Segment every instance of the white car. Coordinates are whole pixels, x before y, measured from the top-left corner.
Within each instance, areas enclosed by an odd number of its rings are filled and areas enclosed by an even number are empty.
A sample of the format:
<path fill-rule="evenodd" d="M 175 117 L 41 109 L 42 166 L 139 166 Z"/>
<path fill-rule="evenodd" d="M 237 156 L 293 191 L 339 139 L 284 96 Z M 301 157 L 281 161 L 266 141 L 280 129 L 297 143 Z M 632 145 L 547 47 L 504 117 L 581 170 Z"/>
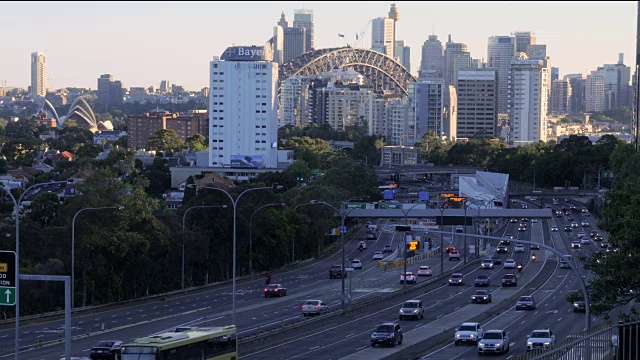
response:
<path fill-rule="evenodd" d="M 477 344 L 482 337 L 484 333 L 482 328 L 479 323 L 462 323 L 456 330 L 454 337 L 454 341 L 456 346 L 463 342 L 472 342 Z"/>
<path fill-rule="evenodd" d="M 384 257 L 385 256 L 381 253 L 383 252 L 374 252 L 373 256 L 373 260 L 382 260 Z"/>
<path fill-rule="evenodd" d="M 536 218 L 532 218 L 531 221 L 533 223 L 538 223 L 538 219 Z"/>
<path fill-rule="evenodd" d="M 557 232 L 559 231 L 557 226 L 552 226 L 551 229 L 552 232 Z"/>
<path fill-rule="evenodd" d="M 505 269 L 515 269 L 516 267 L 516 262 L 512 259 L 509 259 L 505 260 L 503 267 Z"/>
<path fill-rule="evenodd" d="M 431 266 L 420 266 L 420 267 L 417 273 L 418 276 L 432 276 L 432 271 L 430 267 Z"/>
<path fill-rule="evenodd" d="M 449 260 L 455 260 L 460 261 L 460 253 L 456 250 L 454 250 L 449 253 Z"/>
<path fill-rule="evenodd" d="M 362 269 L 362 264 L 360 260 L 358 259 L 353 259 L 351 265 L 352 268 L 357 269 Z"/>
<path fill-rule="evenodd" d="M 366 247 L 366 242 L 364 241 L 359 241 L 358 246 L 359 247 L 361 247 L 366 250 L 367 246 Z"/>
<path fill-rule="evenodd" d="M 555 337 L 552 332 L 552 331 L 548 329 L 542 330 L 534 330 L 531 334 L 527 336 L 527 351 L 530 351 L 538 349 L 547 350 L 551 348 L 555 345 Z"/>
<path fill-rule="evenodd" d="M 585 220 L 584 219 L 581 223 L 581 226 L 584 227 L 589 227 L 589 222 Z"/>
<path fill-rule="evenodd" d="M 586 237 L 586 233 L 582 231 L 580 232 L 578 232 L 577 236 L 579 237 L 577 238 L 581 238 L 579 239 Z"/>
<path fill-rule="evenodd" d="M 523 253 L 525 250 L 525 248 L 523 244 L 516 244 L 514 248 L 514 253 Z"/>
<path fill-rule="evenodd" d="M 314 314 L 319 315 L 323 313 L 328 311 L 328 306 L 321 300 L 307 300 L 302 306 L 302 310 L 303 316 L 312 315 Z"/>
<path fill-rule="evenodd" d="M 572 240 L 571 247 L 573 249 L 579 249 L 581 248 L 581 244 L 580 240 L 574 240 L 573 242 Z"/>
<path fill-rule="evenodd" d="M 586 237 L 582 237 L 580 241 L 581 241 L 581 244 L 590 244 L 590 242 L 591 242 L 589 238 L 585 236 Z"/>

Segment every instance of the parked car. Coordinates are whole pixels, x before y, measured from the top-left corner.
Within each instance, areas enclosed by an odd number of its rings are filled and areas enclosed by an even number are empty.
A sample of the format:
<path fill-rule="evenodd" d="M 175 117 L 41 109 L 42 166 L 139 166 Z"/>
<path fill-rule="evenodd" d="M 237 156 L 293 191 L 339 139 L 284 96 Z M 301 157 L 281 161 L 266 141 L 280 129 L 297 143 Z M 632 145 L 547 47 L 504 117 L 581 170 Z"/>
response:
<path fill-rule="evenodd" d="M 116 340 L 107 340 L 105 341 L 99 341 L 97 345 L 91 348 L 90 353 L 90 360 L 116 360 L 120 359 L 121 353 L 120 349 L 124 341 Z"/>
<path fill-rule="evenodd" d="M 474 282 L 474 286 L 477 287 L 486 286 L 490 286 L 490 278 L 486 275 L 478 275 L 475 280 Z"/>
<path fill-rule="evenodd" d="M 408 283 L 415 284 L 417 280 L 417 277 L 411 272 L 406 272 L 406 282 Z M 400 284 L 403 284 L 405 281 L 405 274 L 401 274 L 400 277 Z"/>
<path fill-rule="evenodd" d="M 462 323 L 456 330 L 454 337 L 454 342 L 456 346 L 463 342 L 469 342 L 478 343 L 483 336 L 483 329 L 479 323 L 473 323 Z"/>
<path fill-rule="evenodd" d="M 328 311 L 328 306 L 321 300 L 307 300 L 302 306 L 302 312 L 303 316 L 312 315 L 319 315 L 327 311 Z"/>
<path fill-rule="evenodd" d="M 516 303 L 516 307 L 515 305 L 516 310 L 532 310 L 536 308 L 536 304 L 534 298 L 531 296 L 521 296 Z"/>
<path fill-rule="evenodd" d="M 493 353 L 503 354 L 509 351 L 510 341 L 508 336 L 505 330 L 489 330 L 484 333 L 482 339 L 478 343 L 478 355 Z"/>
<path fill-rule="evenodd" d="M 430 267 L 431 266 L 420 266 L 420 267 L 417 273 L 417 276 L 432 276 L 432 271 Z"/>
<path fill-rule="evenodd" d="M 330 270 L 329 272 L 330 276 L 330 280 L 331 279 L 339 277 L 347 277 L 347 273 L 345 269 L 342 268 L 342 265 L 333 265 Z"/>
<path fill-rule="evenodd" d="M 287 294 L 287 289 L 285 288 L 280 284 L 269 284 L 264 290 L 264 295 L 266 299 L 266 297 L 275 296 L 280 297 L 288 295 Z"/>
<path fill-rule="evenodd" d="M 491 303 L 491 295 L 488 291 L 484 290 L 476 290 L 474 294 L 471 297 L 471 302 L 474 303 Z"/>
<path fill-rule="evenodd" d="M 402 305 L 399 311 L 399 319 L 402 320 L 406 318 L 414 318 L 417 320 L 424 318 L 424 309 L 421 300 L 408 300 Z"/>
<path fill-rule="evenodd" d="M 464 283 L 464 279 L 463 274 L 459 273 L 455 273 L 451 275 L 449 281 L 449 285 L 463 285 Z"/>
<path fill-rule="evenodd" d="M 384 344 L 389 345 L 393 347 L 397 344 L 397 345 L 401 345 L 403 340 L 403 336 L 401 328 L 399 323 L 395 322 L 389 322 L 378 325 L 370 337 L 371 341 L 371 346 L 374 347 L 378 344 Z"/>

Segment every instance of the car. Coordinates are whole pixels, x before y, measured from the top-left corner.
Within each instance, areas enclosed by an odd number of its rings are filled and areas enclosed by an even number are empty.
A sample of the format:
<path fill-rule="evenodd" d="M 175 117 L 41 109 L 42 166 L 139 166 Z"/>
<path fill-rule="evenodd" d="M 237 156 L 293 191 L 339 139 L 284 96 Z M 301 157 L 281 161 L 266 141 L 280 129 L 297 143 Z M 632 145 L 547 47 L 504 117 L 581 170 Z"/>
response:
<path fill-rule="evenodd" d="M 603 241 L 603 237 L 601 235 L 597 235 L 594 237 L 594 241 L 602 242 Z"/>
<path fill-rule="evenodd" d="M 575 205 L 570 205 L 570 210 L 576 210 L 577 212 L 577 209 Z"/>
<path fill-rule="evenodd" d="M 478 275 L 475 280 L 474 283 L 474 287 L 477 287 L 490 286 L 490 279 L 488 275 Z"/>
<path fill-rule="evenodd" d="M 579 301 L 574 301 L 573 306 L 573 312 L 586 312 L 586 308 L 585 301 L 581 300 L 577 300 Z"/>
<path fill-rule="evenodd" d="M 560 268 L 567 269 L 571 268 L 570 267 L 569 262 L 572 262 L 572 255 L 564 255 L 560 260 Z"/>
<path fill-rule="evenodd" d="M 280 297 L 288 295 L 287 294 L 287 289 L 285 288 L 280 284 L 269 284 L 264 290 L 264 295 L 266 299 L 266 297 L 275 296 Z"/>
<path fill-rule="evenodd" d="M 358 259 L 353 259 L 351 263 L 351 267 L 354 269 L 362 269 L 362 264 L 360 260 Z"/>
<path fill-rule="evenodd" d="M 384 246 L 383 251 L 384 252 L 388 252 L 390 253 L 394 250 L 392 250 L 392 246 L 389 244 L 388 244 Z"/>
<path fill-rule="evenodd" d="M 599 235 L 598 231 L 594 229 L 595 230 L 591 230 L 590 233 L 590 237 L 593 238 L 594 238 L 594 237 Z"/>
<path fill-rule="evenodd" d="M 321 300 L 307 300 L 302 306 L 302 312 L 303 316 L 314 315 L 319 315 L 328 311 L 328 306 Z"/>
<path fill-rule="evenodd" d="M 572 232 L 571 226 L 564 226 L 564 231 L 567 232 Z"/>
<path fill-rule="evenodd" d="M 584 220 L 581 222 L 581 226 L 584 227 L 588 227 L 590 226 L 588 221 Z"/>
<path fill-rule="evenodd" d="M 455 246 L 447 246 L 446 249 L 445 248 L 447 254 L 448 254 L 452 251 L 456 251 L 457 250 Z"/>
<path fill-rule="evenodd" d="M 359 249 L 361 246 L 363 250 L 366 250 L 367 246 L 365 241 L 359 241 L 358 244 Z"/>
<path fill-rule="evenodd" d="M 464 227 L 460 225 L 458 225 L 457 227 L 456 225 L 455 232 L 458 233 L 464 233 Z"/>
<path fill-rule="evenodd" d="M 488 291 L 484 290 L 476 290 L 474 294 L 471 297 L 471 303 L 491 303 L 491 295 Z"/>
<path fill-rule="evenodd" d="M 511 259 L 506 259 L 503 266 L 504 269 L 514 269 L 516 268 L 516 264 L 515 260 Z"/>
<path fill-rule="evenodd" d="M 557 218 L 561 218 L 563 216 L 563 212 L 556 210 L 555 215 Z"/>
<path fill-rule="evenodd" d="M 503 354 L 509 351 L 510 341 L 508 336 L 505 330 L 489 330 L 484 332 L 483 336 L 479 342 L 477 347 L 479 355 L 493 353 Z"/>
<path fill-rule="evenodd" d="M 523 253 L 525 250 L 525 248 L 523 244 L 516 244 L 514 248 L 514 253 Z"/>
<path fill-rule="evenodd" d="M 501 285 L 502 287 L 513 286 L 517 286 L 517 278 L 515 274 L 505 274 L 502 279 Z"/>
<path fill-rule="evenodd" d="M 449 281 L 449 285 L 464 285 L 464 279 L 463 274 L 459 273 L 455 273 L 451 275 Z"/>
<path fill-rule="evenodd" d="M 432 276 L 432 271 L 430 267 L 431 266 L 420 266 L 420 267 L 417 273 L 417 276 Z"/>
<path fill-rule="evenodd" d="M 609 243 L 606 241 L 602 241 L 600 245 L 600 248 L 607 248 L 609 247 Z"/>
<path fill-rule="evenodd" d="M 373 256 L 373 260 L 380 260 L 384 259 L 384 254 L 383 256 L 382 252 L 374 252 Z"/>
<path fill-rule="evenodd" d="M 499 245 L 510 246 L 511 243 L 510 240 L 506 240 L 502 239 L 504 240 L 500 240 Z"/>
<path fill-rule="evenodd" d="M 584 208 L 582 208 L 581 211 L 582 214 L 584 214 L 588 213 L 588 209 Z"/>
<path fill-rule="evenodd" d="M 580 240 L 573 240 L 571 244 L 571 248 L 574 249 L 579 249 L 581 248 L 581 244 Z"/>
<path fill-rule="evenodd" d="M 399 323 L 395 322 L 387 322 L 378 325 L 370 337 L 371 341 L 371 347 L 374 347 L 379 344 L 384 344 L 389 345 L 393 347 L 397 344 L 397 345 L 401 345 L 403 340 L 403 336 L 401 328 Z"/>
<path fill-rule="evenodd" d="M 460 253 L 456 250 L 452 251 L 451 251 L 448 256 L 450 261 L 455 260 L 460 261 Z"/>
<path fill-rule="evenodd" d="M 495 266 L 496 265 L 501 265 L 502 263 L 500 257 L 496 255 L 495 254 L 492 258 L 492 260 Z"/>
<path fill-rule="evenodd" d="M 515 218 L 511 218 L 509 221 L 511 222 L 509 223 L 516 223 L 519 221 Z"/>
<path fill-rule="evenodd" d="M 484 259 L 481 264 L 481 268 L 484 269 L 493 269 L 494 267 L 494 263 L 492 259 Z"/>
<path fill-rule="evenodd" d="M 578 223 L 574 221 L 573 223 L 572 221 L 570 226 L 573 228 L 578 228 Z"/>
<path fill-rule="evenodd" d="M 518 228 L 518 231 L 526 231 L 527 229 L 526 225 L 522 224 L 520 224 Z"/>
<path fill-rule="evenodd" d="M 417 277 L 411 272 L 406 272 L 406 283 L 410 283 L 415 284 L 417 280 Z M 401 274 L 400 277 L 400 284 L 403 284 L 405 281 L 405 274 Z"/>
<path fill-rule="evenodd" d="M 540 245 L 536 244 L 532 244 L 531 246 L 530 244 L 530 249 L 533 250 L 540 250 Z"/>
<path fill-rule="evenodd" d="M 553 232 L 558 232 L 558 227 L 556 226 L 551 226 L 550 230 Z"/>
<path fill-rule="evenodd" d="M 347 272 L 342 267 L 342 265 L 333 265 L 330 269 L 329 271 L 330 275 L 330 279 L 333 279 L 338 277 L 342 278 L 343 277 L 347 278 Z"/>
<path fill-rule="evenodd" d="M 588 217 L 590 217 L 591 216 L 589 212 L 585 213 L 584 212 L 583 216 Z"/>
<path fill-rule="evenodd" d="M 417 320 L 424 318 L 424 310 L 423 305 L 421 300 L 408 300 L 402 305 L 399 311 L 399 319 L 402 320 L 406 318 L 414 318 Z"/>
<path fill-rule="evenodd" d="M 528 205 L 524 204 L 526 205 L 522 205 L 521 208 L 524 209 L 528 209 Z"/>
<path fill-rule="evenodd" d="M 534 298 L 531 296 L 520 296 L 520 297 L 517 301 L 515 307 L 516 310 L 532 310 L 536 308 L 536 304 Z"/>
<path fill-rule="evenodd" d="M 580 239 L 581 243 L 581 244 L 585 244 L 587 245 L 591 243 L 589 242 L 591 242 L 589 238 L 585 236 Z"/>
<path fill-rule="evenodd" d="M 548 350 L 552 348 L 555 344 L 555 337 L 550 329 L 543 329 L 541 330 L 534 330 L 527 338 L 527 352 L 540 349 L 544 350 Z"/>
<path fill-rule="evenodd" d="M 586 237 L 586 233 L 582 231 L 580 231 L 580 233 L 579 231 L 577 235 L 579 239 L 580 238 Z"/>
<path fill-rule="evenodd" d="M 120 359 L 121 351 L 120 349 L 124 341 L 116 340 L 106 340 L 104 341 L 99 341 L 97 345 L 91 348 L 90 353 L 90 360 L 113 360 Z"/>
<path fill-rule="evenodd" d="M 570 214 L 572 213 L 568 212 L 567 213 L 567 221 L 573 221 L 574 219 L 575 218 L 571 215 Z"/>
<path fill-rule="evenodd" d="M 482 328 L 479 323 L 474 323 L 471 322 L 467 323 L 462 323 L 456 330 L 454 337 L 454 343 L 456 346 L 464 342 L 470 342 L 477 343 L 482 338 L 484 333 Z"/>
<path fill-rule="evenodd" d="M 510 234 L 507 234 L 503 236 L 503 238 L 508 239 L 513 239 L 515 238 L 514 235 Z M 508 243 L 507 245 L 509 245 Z"/>
<path fill-rule="evenodd" d="M 496 253 L 507 253 L 508 251 L 508 250 L 507 246 L 503 245 L 499 245 L 496 249 Z"/>
<path fill-rule="evenodd" d="M 538 219 L 536 218 L 532 218 L 531 221 L 533 223 L 538 223 Z"/>
<path fill-rule="evenodd" d="M 529 219 L 527 218 L 521 218 L 521 220 L 519 220 L 523 223 L 529 222 Z"/>

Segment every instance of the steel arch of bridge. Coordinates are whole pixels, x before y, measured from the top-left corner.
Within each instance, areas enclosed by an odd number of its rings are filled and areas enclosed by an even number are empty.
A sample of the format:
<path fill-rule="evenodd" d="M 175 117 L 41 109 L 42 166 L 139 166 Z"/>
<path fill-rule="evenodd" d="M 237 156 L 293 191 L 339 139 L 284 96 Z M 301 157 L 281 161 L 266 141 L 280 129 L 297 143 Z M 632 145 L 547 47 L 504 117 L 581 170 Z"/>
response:
<path fill-rule="evenodd" d="M 365 84 L 372 86 L 377 93 L 383 90 L 392 91 L 399 95 L 408 95 L 408 83 L 418 81 L 402 65 L 386 55 L 373 50 L 344 47 L 340 48 L 320 49 L 303 54 L 282 65 L 279 71 L 279 83 L 292 76 L 307 76 L 330 71 L 337 68 L 353 70 L 363 75 L 365 79 Z"/>

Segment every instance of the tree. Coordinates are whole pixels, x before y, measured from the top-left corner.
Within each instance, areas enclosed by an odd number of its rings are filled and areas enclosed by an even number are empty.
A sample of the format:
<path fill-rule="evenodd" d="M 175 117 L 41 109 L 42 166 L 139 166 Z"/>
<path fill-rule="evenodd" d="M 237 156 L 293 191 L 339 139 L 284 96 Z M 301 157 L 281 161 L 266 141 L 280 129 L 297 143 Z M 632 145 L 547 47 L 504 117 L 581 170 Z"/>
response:
<path fill-rule="evenodd" d="M 208 148 L 208 143 L 206 138 L 202 135 L 198 133 L 186 139 L 186 146 L 192 150 L 195 151 L 200 151 L 207 150 Z"/>
<path fill-rule="evenodd" d="M 175 130 L 167 129 L 162 129 L 157 131 L 155 135 L 149 138 L 148 142 L 149 148 L 160 151 L 165 151 L 169 150 L 178 151 L 183 149 L 185 144 L 184 141 L 178 134 Z"/>
<path fill-rule="evenodd" d="M 30 139 L 37 138 L 38 134 L 37 132 L 38 126 L 34 119 L 21 119 L 16 122 L 9 122 L 5 127 L 5 136 L 15 139 Z"/>
<path fill-rule="evenodd" d="M 327 141 L 320 139 L 314 139 L 307 136 L 298 137 L 293 137 L 289 138 L 283 145 L 282 148 L 286 150 L 294 150 L 294 156 L 296 156 L 301 150 L 306 149 L 319 154 L 325 153 L 331 151 L 331 149 Z"/>

